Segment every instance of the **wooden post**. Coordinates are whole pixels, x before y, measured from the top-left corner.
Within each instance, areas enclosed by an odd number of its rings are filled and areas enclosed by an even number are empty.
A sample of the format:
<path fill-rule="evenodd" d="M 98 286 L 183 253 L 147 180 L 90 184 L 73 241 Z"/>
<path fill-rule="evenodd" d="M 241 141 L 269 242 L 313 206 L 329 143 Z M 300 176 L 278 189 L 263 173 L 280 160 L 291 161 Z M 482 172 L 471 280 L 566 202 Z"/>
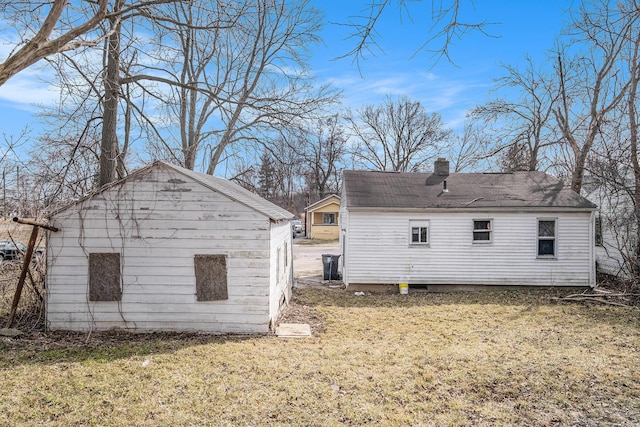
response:
<path fill-rule="evenodd" d="M 47 224 L 39 223 L 38 222 L 25 219 L 21 219 L 17 217 L 13 217 L 13 221 L 21 224 L 30 225 L 37 227 L 46 229 L 55 232 L 59 231 L 58 227 L 51 226 Z"/>
<path fill-rule="evenodd" d="M 21 273 L 13 300 L 6 328 L 11 328 L 20 299 L 22 291 L 33 253 L 36 242 L 39 229 L 41 227 L 55 232 L 59 230 L 58 228 L 28 220 L 22 220 L 14 216 L 13 221 L 22 224 L 32 225 L 33 227 L 29 242 L 25 256 Z"/>

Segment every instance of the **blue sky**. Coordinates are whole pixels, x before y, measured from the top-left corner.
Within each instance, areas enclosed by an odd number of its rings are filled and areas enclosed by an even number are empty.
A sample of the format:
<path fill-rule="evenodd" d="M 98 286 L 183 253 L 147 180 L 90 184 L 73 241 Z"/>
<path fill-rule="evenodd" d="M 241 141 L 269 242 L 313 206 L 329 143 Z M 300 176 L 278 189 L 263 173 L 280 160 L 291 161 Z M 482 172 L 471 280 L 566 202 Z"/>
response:
<path fill-rule="evenodd" d="M 409 2 L 412 22 L 393 5 L 376 28 L 380 34 L 379 43 L 382 49 L 361 62 L 359 71 L 351 58 L 334 59 L 353 48 L 355 41 L 348 39 L 351 29 L 330 22 L 346 23 L 350 16 L 362 15 L 369 0 L 314 0 L 314 6 L 325 11 L 327 23 L 323 32 L 324 44 L 313 49 L 312 71 L 321 82 L 330 82 L 343 91 L 345 106 L 355 109 L 367 104 L 380 104 L 387 95 L 395 96 L 406 95 L 413 99 L 420 100 L 429 112 L 439 112 L 450 127 L 459 128 L 467 111 L 476 105 L 489 99 L 494 79 L 503 74 L 499 64 L 521 64 L 526 53 L 537 61 L 545 61 L 547 49 L 551 48 L 568 17 L 567 9 L 574 4 L 571 0 L 478 0 L 474 6 L 468 1 L 464 2 L 463 16 L 474 22 L 481 21 L 495 22 L 487 29 L 495 38 L 475 33 L 467 35 L 452 48 L 451 53 L 456 66 L 442 59 L 436 65 L 428 53 L 420 53 L 411 60 L 412 55 L 428 37 L 431 1 Z M 13 78 L 0 89 L 0 134 L 16 137 L 26 125 L 37 129 L 33 113 L 37 111 L 36 104 L 53 104 L 56 99 L 56 91 L 50 91 L 40 78 L 47 70 L 37 64 Z M 0 43 L 0 58 L 6 58 L 8 46 Z"/>
<path fill-rule="evenodd" d="M 431 0 L 419 2 L 408 2 L 413 23 L 393 5 L 387 12 L 377 30 L 380 34 L 379 43 L 384 52 L 379 52 L 360 63 L 362 77 L 351 59 L 332 60 L 353 48 L 354 40 L 345 40 L 349 35 L 350 28 L 328 24 L 324 31 L 325 45 L 315 52 L 313 62 L 314 70 L 321 79 L 331 81 L 344 90 L 344 104 L 356 109 L 365 104 L 380 104 L 387 95 L 405 95 L 421 101 L 427 110 L 439 112 L 451 127 L 459 128 L 468 110 L 490 98 L 495 79 L 504 74 L 499 64 L 522 64 L 525 54 L 537 61 L 546 61 L 547 54 L 568 18 L 568 8 L 574 3 L 570 0 L 477 0 L 475 6 L 465 1 L 463 13 L 468 22 L 488 21 L 496 24 L 487 26 L 488 32 L 496 37 L 488 37 L 478 33 L 468 34 L 453 46 L 451 53 L 455 65 L 443 59 L 435 63 L 430 53 L 422 52 L 412 57 L 417 50 L 429 37 Z M 325 11 L 329 22 L 346 22 L 348 17 L 365 13 L 366 1 L 316 0 L 316 7 Z"/>

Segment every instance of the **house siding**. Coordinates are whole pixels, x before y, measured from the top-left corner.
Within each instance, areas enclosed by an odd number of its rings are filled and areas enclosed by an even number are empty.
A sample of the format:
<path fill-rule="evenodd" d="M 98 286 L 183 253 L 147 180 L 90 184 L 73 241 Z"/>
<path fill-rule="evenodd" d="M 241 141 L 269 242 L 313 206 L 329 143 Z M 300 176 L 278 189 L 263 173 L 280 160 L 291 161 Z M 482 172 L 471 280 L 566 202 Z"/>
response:
<path fill-rule="evenodd" d="M 610 192 L 605 188 L 599 187 L 589 196 L 598 202 L 599 208 L 598 214 L 601 218 L 601 245 L 596 247 L 596 259 L 598 272 L 621 277 L 628 277 L 630 273 L 622 251 L 632 251 L 636 229 L 629 217 L 633 217 L 633 207 L 628 198 L 619 196 L 616 192 Z"/>
<path fill-rule="evenodd" d="M 347 228 L 344 260 L 344 279 L 347 285 L 358 284 L 394 284 L 401 283 L 435 285 L 503 285 L 550 286 L 593 286 L 593 240 L 591 212 L 498 212 L 477 210 L 470 212 L 379 212 L 349 211 L 342 214 L 343 226 Z M 537 218 L 557 218 L 557 259 L 537 259 Z M 409 245 L 409 224 L 411 220 L 427 220 L 430 225 L 430 245 Z M 473 219 L 492 219 L 492 243 L 472 243 Z"/>
<path fill-rule="evenodd" d="M 82 201 L 52 217 L 50 223 L 59 228 L 60 232 L 48 234 L 47 323 L 51 330 L 102 330 L 115 327 L 142 331 L 153 330 L 193 330 L 217 333 L 267 333 L 269 324 L 270 258 L 271 220 L 263 214 L 179 174 L 167 168 L 153 168 L 144 174 Z M 88 299 L 88 256 L 96 252 L 114 252 L 120 254 L 122 288 L 122 299 L 118 302 L 95 302 Z M 227 257 L 228 300 L 196 302 L 194 259 L 195 254 L 221 254 Z"/>
<path fill-rule="evenodd" d="M 348 270 L 345 268 L 347 260 L 346 258 L 349 251 L 349 238 L 350 234 L 346 232 L 349 228 L 349 211 L 348 211 L 345 203 L 341 203 L 339 213 L 340 220 L 339 231 L 339 240 L 341 260 L 340 260 L 342 279 L 345 284 L 349 284 Z M 341 196 L 341 200 L 346 200 L 345 195 L 345 189 L 343 185 Z"/>
<path fill-rule="evenodd" d="M 615 276 L 626 277 L 630 274 L 625 264 L 624 257 L 618 246 L 619 244 L 614 234 L 609 227 L 603 226 L 602 235 L 602 245 L 596 247 L 596 252 L 597 268 L 599 272 Z"/>

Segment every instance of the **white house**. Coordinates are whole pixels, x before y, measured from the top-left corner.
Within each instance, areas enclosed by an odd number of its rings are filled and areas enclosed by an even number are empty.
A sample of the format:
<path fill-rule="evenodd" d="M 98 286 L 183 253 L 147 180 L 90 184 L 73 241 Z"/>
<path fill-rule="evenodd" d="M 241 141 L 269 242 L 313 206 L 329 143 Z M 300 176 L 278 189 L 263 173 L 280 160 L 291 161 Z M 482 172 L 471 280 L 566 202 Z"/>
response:
<path fill-rule="evenodd" d="M 580 287 L 595 286 L 594 222 L 596 205 L 571 190 L 556 179 L 542 172 L 488 173 L 449 173 L 449 161 L 437 159 L 433 173 L 408 173 L 353 171 L 344 171 L 341 210 L 341 243 L 343 280 L 348 287 L 356 289 L 392 290 L 402 283 L 433 290 L 470 286 L 499 286 Z"/>
<path fill-rule="evenodd" d="M 629 192 L 623 191 L 618 191 L 607 183 L 595 182 L 585 179 L 584 187 L 587 193 L 587 198 L 597 203 L 599 208 L 596 217 L 596 266 L 598 272 L 621 277 L 629 277 L 634 269 L 633 263 L 637 248 L 637 224 L 634 204 Z"/>
<path fill-rule="evenodd" d="M 162 162 L 155 162 L 51 215 L 50 223 L 61 230 L 47 237 L 47 255 L 48 259 L 46 313 L 47 326 L 52 330 L 102 330 L 116 328 L 139 331 L 200 331 L 214 333 L 266 333 L 276 320 L 282 305 L 290 296 L 293 279 L 290 213 L 229 181 L 195 172 Z"/>

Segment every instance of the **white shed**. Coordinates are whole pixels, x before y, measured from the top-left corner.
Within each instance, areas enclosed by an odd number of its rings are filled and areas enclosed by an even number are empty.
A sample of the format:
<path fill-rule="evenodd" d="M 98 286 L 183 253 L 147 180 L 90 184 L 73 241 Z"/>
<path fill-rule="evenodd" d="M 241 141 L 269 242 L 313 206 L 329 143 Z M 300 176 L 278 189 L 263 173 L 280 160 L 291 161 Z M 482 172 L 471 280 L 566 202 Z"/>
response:
<path fill-rule="evenodd" d="M 163 162 L 155 162 L 51 215 L 50 223 L 61 230 L 48 235 L 47 244 L 48 261 L 46 311 L 48 329 L 54 330 L 101 330 L 116 328 L 139 331 L 198 331 L 214 333 L 267 333 L 276 320 L 282 306 L 290 297 L 293 280 L 291 220 L 292 214 L 227 180 L 195 172 Z"/>
<path fill-rule="evenodd" d="M 449 173 L 447 160 L 437 159 L 433 173 L 405 173 L 358 171 L 344 171 L 341 211 L 341 244 L 343 281 L 352 289 L 392 290 L 402 283 L 433 290 L 472 286 L 493 286 L 586 287 L 595 285 L 594 216 L 596 205 L 571 190 L 556 179 L 542 172 L 486 173 Z"/>

